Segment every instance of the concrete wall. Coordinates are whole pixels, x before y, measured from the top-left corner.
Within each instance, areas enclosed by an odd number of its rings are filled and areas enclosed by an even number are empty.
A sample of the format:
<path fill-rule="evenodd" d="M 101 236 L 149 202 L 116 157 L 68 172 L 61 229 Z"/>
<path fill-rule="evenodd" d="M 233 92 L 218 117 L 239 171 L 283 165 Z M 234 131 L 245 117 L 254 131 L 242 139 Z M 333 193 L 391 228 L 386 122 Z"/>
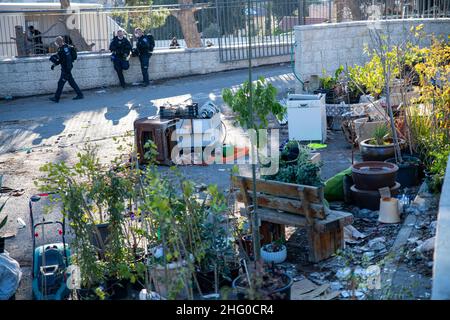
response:
<path fill-rule="evenodd" d="M 60 73 L 58 65 L 54 71 L 50 70 L 51 63 L 48 61 L 49 57 L 30 57 L 28 58 L 16 58 L 0 60 L 0 99 L 6 96 L 17 97 L 55 93 Z M 216 46 L 211 48 L 156 50 L 150 60 L 150 68 L 149 72 L 151 80 L 180 77 L 198 74 L 204 74 L 248 67 L 247 60 L 221 63 L 219 57 L 219 50 Z M 110 53 L 100 53 L 96 54 L 79 54 L 72 73 L 81 90 L 115 85 L 119 83 L 117 75 L 110 60 Z M 130 58 L 130 69 L 124 72 L 126 82 L 130 83 L 142 81 L 142 76 L 139 62 L 137 58 Z M 290 62 L 290 55 L 263 58 L 256 58 L 252 61 L 254 66 Z M 67 83 L 65 90 L 72 90 Z"/>
<path fill-rule="evenodd" d="M 445 179 L 441 194 L 438 214 L 436 235 L 434 257 L 433 275 L 432 298 L 434 300 L 450 300 L 450 157 L 449 157 Z"/>
<path fill-rule="evenodd" d="M 368 60 L 366 55 L 363 52 L 364 46 L 372 43 L 369 30 L 375 27 L 380 28 L 385 31 L 389 30 L 392 37 L 392 43 L 398 43 L 398 41 L 406 39 L 406 36 L 409 32 L 410 27 L 414 25 L 424 24 L 424 29 L 427 34 L 431 34 L 448 36 L 450 29 L 450 18 L 444 18 L 440 19 L 418 19 L 396 20 L 388 20 L 373 22 L 368 21 L 336 23 L 329 23 L 314 25 L 295 26 L 295 37 L 296 41 L 295 60 L 296 71 L 301 78 L 308 80 L 311 75 L 321 75 L 324 68 L 328 74 L 333 75 L 335 70 L 341 65 L 346 66 L 351 66 L 355 64 L 363 64 Z"/>

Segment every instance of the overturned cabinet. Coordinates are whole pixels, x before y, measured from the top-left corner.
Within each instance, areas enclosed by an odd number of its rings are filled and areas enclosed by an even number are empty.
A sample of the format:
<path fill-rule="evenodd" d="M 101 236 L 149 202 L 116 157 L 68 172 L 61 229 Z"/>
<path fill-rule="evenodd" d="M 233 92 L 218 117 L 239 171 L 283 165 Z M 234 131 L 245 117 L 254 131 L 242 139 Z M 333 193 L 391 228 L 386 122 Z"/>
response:
<path fill-rule="evenodd" d="M 138 155 L 139 163 L 142 164 L 146 162 L 144 155 L 146 151 L 144 147 L 148 140 L 155 142 L 157 154 L 156 156 L 156 160 L 159 164 L 168 165 L 172 165 L 171 154 L 173 148 L 176 144 L 176 141 L 172 141 L 172 135 L 176 128 L 176 120 L 174 119 L 165 120 L 158 117 L 142 118 L 135 121 L 134 124 L 135 141 Z"/>

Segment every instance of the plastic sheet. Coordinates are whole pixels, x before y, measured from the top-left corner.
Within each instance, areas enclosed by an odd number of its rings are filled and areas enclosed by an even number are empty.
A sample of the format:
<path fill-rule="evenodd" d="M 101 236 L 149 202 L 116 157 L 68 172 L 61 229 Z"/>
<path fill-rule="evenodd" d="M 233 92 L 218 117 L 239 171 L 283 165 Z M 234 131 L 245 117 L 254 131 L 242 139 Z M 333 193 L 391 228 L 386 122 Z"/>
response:
<path fill-rule="evenodd" d="M 19 285 L 22 276 L 22 272 L 20 266 L 18 262 L 9 256 L 8 252 L 3 252 L 5 253 L 0 254 L 0 300 L 7 300 L 11 298 L 15 293 Z"/>

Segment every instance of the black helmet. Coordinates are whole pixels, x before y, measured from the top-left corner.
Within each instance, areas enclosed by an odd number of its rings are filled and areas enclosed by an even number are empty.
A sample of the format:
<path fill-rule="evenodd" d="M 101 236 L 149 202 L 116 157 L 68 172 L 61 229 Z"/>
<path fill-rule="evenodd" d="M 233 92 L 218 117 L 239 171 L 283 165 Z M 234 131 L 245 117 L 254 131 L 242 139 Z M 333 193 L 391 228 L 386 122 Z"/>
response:
<path fill-rule="evenodd" d="M 59 59 L 57 54 L 53 54 L 49 59 L 52 63 L 56 63 L 60 60 Z"/>

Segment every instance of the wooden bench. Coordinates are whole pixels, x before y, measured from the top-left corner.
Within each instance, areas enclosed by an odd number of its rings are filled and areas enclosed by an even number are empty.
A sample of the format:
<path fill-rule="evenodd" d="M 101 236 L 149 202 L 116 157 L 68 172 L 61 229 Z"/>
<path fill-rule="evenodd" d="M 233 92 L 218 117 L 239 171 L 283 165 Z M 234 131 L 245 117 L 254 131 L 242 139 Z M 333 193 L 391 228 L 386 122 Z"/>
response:
<path fill-rule="evenodd" d="M 283 226 L 288 225 L 307 228 L 308 233 L 309 251 L 309 260 L 312 262 L 317 262 L 328 258 L 339 249 L 344 247 L 344 226 L 353 223 L 353 215 L 350 213 L 332 210 L 327 207 L 324 203 L 323 188 L 279 182 L 275 181 L 257 179 L 256 184 L 258 210 L 257 208 L 258 219 L 262 222 L 267 222 Z M 241 189 L 236 199 L 245 204 L 245 214 L 248 215 L 253 205 L 253 183 L 251 178 L 239 176 L 234 178 L 234 187 Z"/>

